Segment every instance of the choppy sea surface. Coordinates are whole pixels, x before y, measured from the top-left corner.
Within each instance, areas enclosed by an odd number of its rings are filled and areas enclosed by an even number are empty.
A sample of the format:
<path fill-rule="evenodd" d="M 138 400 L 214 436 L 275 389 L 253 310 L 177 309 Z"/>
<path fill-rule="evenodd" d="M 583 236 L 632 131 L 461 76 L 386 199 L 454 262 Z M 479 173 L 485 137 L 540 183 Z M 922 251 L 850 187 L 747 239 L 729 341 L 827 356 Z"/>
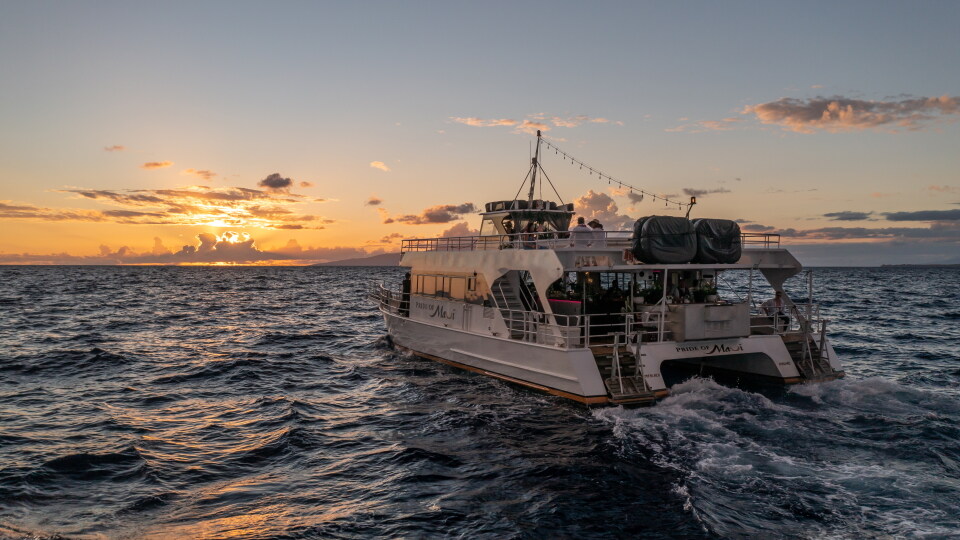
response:
<path fill-rule="evenodd" d="M 816 270 L 820 301 L 848 375 L 841 381 L 782 389 L 735 388 L 696 378 L 674 387 L 672 395 L 651 408 L 590 408 L 390 350 L 381 318 L 363 294 L 368 281 L 400 282 L 399 268 L 0 267 L 0 486 L 0 537 L 183 538 L 299 538 L 440 537 L 491 538 L 756 537 L 769 538 L 958 537 L 960 526 L 960 269 L 854 268 Z M 803 296 L 807 282 L 799 277 L 787 282 L 791 296 Z"/>

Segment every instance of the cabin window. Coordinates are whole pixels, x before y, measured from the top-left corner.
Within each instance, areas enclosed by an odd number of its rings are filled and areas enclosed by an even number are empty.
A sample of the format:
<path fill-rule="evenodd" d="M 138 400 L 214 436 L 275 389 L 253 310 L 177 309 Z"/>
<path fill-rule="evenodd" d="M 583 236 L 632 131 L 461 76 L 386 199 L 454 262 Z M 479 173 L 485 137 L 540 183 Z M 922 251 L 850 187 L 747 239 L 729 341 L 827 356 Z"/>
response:
<path fill-rule="evenodd" d="M 474 277 L 469 277 L 471 278 L 467 278 L 467 290 L 471 292 L 475 292 L 476 290 L 476 278 Z"/>

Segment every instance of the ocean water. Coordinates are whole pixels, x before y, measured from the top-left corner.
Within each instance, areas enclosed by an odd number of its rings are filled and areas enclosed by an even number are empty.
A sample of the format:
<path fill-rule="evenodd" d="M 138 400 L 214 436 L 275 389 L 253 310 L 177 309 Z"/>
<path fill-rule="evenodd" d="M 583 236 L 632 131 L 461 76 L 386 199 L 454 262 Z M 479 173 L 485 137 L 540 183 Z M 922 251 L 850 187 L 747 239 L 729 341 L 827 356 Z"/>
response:
<path fill-rule="evenodd" d="M 653 408 L 591 408 L 392 351 L 386 344 L 382 319 L 363 294 L 368 281 L 400 281 L 399 268 L 0 267 L 0 492 L 0 537 L 161 538 L 336 538 L 405 537 L 504 538 L 741 537 L 768 538 L 958 537 L 960 526 L 960 269 L 818 269 L 819 296 L 848 376 L 842 381 L 780 389 L 724 387 L 708 379 L 689 379 Z M 804 279 L 787 282 L 793 297 L 803 297 Z"/>

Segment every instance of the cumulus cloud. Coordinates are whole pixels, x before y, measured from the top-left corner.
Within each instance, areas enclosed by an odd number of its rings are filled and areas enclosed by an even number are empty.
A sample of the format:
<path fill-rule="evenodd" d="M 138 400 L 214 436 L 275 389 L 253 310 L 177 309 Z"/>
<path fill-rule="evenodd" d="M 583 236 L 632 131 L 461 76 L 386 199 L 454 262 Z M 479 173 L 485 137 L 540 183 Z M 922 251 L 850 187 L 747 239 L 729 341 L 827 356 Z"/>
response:
<path fill-rule="evenodd" d="M 125 146 L 121 145 L 111 145 L 113 146 L 108 146 L 104 147 L 104 150 L 108 152 L 112 152 L 123 151 L 126 149 Z"/>
<path fill-rule="evenodd" d="M 440 205 L 431 207 L 424 210 L 418 215 L 407 214 L 409 215 L 390 216 L 385 212 L 381 212 L 384 218 L 383 223 L 387 224 L 396 222 L 411 225 L 436 224 L 448 223 L 454 221 L 462 219 L 462 214 L 471 214 L 477 211 L 476 207 L 471 203 L 465 203 L 458 205 Z"/>
<path fill-rule="evenodd" d="M 874 212 L 841 211 L 839 212 L 823 213 L 823 217 L 829 218 L 836 221 L 861 221 L 869 219 L 869 218 Z"/>
<path fill-rule="evenodd" d="M 272 173 L 258 183 L 259 186 L 272 191 L 288 191 L 293 184 L 293 181 L 289 178 L 284 178 L 278 173 Z"/>
<path fill-rule="evenodd" d="M 613 198 L 606 194 L 589 190 L 587 193 L 573 201 L 576 212 L 587 221 L 596 219 L 602 223 L 606 231 L 631 229 L 636 219 L 626 215 L 619 214 L 619 209 Z"/>
<path fill-rule="evenodd" d="M 807 99 L 785 98 L 770 102 L 745 107 L 741 113 L 754 115 L 762 124 L 778 125 L 786 130 L 802 133 L 812 133 L 818 130 L 831 132 L 873 130 L 894 132 L 904 130 L 917 131 L 932 121 L 960 114 L 960 98 L 945 95 L 940 97 L 924 97 L 887 101 L 862 100 L 842 97 L 818 97 Z"/>
<path fill-rule="evenodd" d="M 475 236 L 480 233 L 478 230 L 470 228 L 467 222 L 459 222 L 448 229 L 442 232 L 441 237 L 458 237 Z"/>
<path fill-rule="evenodd" d="M 210 180 L 219 175 L 211 171 L 207 170 L 198 170 L 191 168 L 182 170 L 180 174 L 186 175 L 190 175 L 195 176 L 204 180 Z"/>
<path fill-rule="evenodd" d="M 960 220 L 960 210 L 931 210 L 907 212 L 899 212 L 885 213 L 886 219 L 892 221 L 955 221 Z"/>
<path fill-rule="evenodd" d="M 374 195 L 369 198 L 364 204 L 367 206 L 379 206 L 381 205 L 383 201 L 378 197 Z"/>
<path fill-rule="evenodd" d="M 368 164 L 372 168 L 378 169 L 385 172 L 390 172 L 391 168 L 382 161 L 373 161 Z"/>
<path fill-rule="evenodd" d="M 705 189 L 683 188 L 682 190 L 685 195 L 693 197 L 702 197 L 709 194 L 722 193 L 728 193 L 732 191 L 723 187 L 713 189 Z"/>
<path fill-rule="evenodd" d="M 150 170 L 171 167 L 174 163 L 170 161 L 161 161 L 159 162 L 149 162 L 143 163 L 140 167 L 144 169 Z"/>

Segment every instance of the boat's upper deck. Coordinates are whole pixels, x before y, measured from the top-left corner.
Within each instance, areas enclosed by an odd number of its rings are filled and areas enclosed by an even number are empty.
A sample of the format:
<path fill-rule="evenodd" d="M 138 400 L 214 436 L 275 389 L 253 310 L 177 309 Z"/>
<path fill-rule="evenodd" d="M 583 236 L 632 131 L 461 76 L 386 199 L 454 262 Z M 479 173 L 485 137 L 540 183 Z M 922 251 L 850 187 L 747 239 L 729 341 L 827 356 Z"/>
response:
<path fill-rule="evenodd" d="M 482 251 L 520 249 L 551 249 L 549 250 L 604 252 L 628 249 L 632 248 L 633 236 L 632 231 L 608 231 L 596 230 L 590 233 L 556 232 L 534 232 L 530 233 L 412 239 L 402 240 L 401 253 L 418 252 Z M 780 247 L 780 235 L 772 233 L 741 233 L 741 244 L 744 249 L 775 249 Z"/>

